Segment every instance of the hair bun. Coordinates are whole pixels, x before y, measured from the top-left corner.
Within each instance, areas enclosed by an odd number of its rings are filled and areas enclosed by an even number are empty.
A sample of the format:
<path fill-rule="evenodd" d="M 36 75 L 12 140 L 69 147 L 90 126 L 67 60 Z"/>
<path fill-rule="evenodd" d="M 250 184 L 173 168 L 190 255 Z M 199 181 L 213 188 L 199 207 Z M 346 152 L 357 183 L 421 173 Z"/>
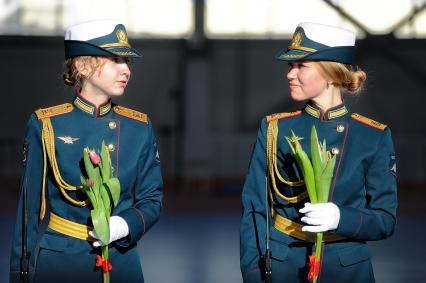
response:
<path fill-rule="evenodd" d="M 69 74 L 63 74 L 63 79 L 65 84 L 69 86 L 74 86 L 75 84 L 75 80 L 73 80 Z"/>

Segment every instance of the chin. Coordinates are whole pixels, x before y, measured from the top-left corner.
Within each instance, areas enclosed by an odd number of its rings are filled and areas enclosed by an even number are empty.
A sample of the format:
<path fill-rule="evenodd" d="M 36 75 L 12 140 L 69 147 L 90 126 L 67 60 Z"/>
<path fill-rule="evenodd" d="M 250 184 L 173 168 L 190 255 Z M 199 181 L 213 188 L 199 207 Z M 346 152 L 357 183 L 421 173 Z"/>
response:
<path fill-rule="evenodd" d="M 124 91 L 120 92 L 110 93 L 109 96 L 111 97 L 116 97 L 123 96 L 124 95 Z"/>
<path fill-rule="evenodd" d="M 306 96 L 305 98 L 304 96 L 299 94 L 291 93 L 291 97 L 294 101 L 298 101 L 297 102 L 306 100 Z"/>

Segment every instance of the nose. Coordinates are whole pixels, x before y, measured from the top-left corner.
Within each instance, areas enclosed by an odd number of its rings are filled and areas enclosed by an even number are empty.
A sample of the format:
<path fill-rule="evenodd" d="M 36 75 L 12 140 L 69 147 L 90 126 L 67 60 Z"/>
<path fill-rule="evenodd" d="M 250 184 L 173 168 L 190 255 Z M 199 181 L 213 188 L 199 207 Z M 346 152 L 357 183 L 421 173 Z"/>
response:
<path fill-rule="evenodd" d="M 129 77 L 131 73 L 129 66 L 127 62 L 122 62 L 120 65 L 122 74 L 127 75 L 125 76 Z"/>
<path fill-rule="evenodd" d="M 287 77 L 288 80 L 290 81 L 296 78 L 297 71 L 296 69 L 298 68 L 290 67 L 289 68 L 286 78 Z"/>

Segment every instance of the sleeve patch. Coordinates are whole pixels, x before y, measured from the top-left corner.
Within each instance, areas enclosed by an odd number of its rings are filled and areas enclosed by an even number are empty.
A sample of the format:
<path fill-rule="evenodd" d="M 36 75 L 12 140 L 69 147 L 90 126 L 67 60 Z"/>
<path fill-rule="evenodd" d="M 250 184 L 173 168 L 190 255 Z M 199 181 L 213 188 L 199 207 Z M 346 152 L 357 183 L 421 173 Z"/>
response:
<path fill-rule="evenodd" d="M 392 153 L 390 156 L 390 162 L 389 166 L 391 174 L 395 176 L 396 178 L 397 176 L 397 171 L 396 162 L 396 158 L 395 153 Z"/>
<path fill-rule="evenodd" d="M 159 165 L 160 163 L 160 157 L 158 149 L 157 142 L 154 142 L 153 146 L 154 146 L 155 156 L 155 160 Z"/>
<path fill-rule="evenodd" d="M 29 143 L 25 140 L 23 144 L 22 153 L 22 166 L 26 168 L 28 155 Z"/>

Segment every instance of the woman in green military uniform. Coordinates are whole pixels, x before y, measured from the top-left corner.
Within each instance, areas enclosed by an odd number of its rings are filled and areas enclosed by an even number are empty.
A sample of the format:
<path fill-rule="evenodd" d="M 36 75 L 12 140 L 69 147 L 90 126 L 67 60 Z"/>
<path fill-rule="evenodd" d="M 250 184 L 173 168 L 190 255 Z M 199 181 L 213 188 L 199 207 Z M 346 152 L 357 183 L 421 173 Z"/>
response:
<path fill-rule="evenodd" d="M 355 113 L 350 112 L 342 97 L 342 92 L 358 93 L 366 78 L 366 74 L 353 66 L 355 46 L 355 34 L 345 29 L 314 23 L 301 23 L 296 29 L 290 46 L 278 54 L 276 58 L 288 62 L 290 67 L 287 76 L 292 99 L 296 101 L 308 101 L 302 110 L 269 115 L 262 121 L 242 195 L 243 211 L 240 234 L 241 251 L 240 256 L 241 269 L 244 282 L 308 282 L 308 274 L 311 270 L 308 258 L 311 254 L 315 232 L 324 232 L 324 241 L 318 273 L 318 282 L 375 282 L 371 261 L 371 254 L 366 242 L 383 239 L 392 235 L 395 229 L 397 204 L 395 158 L 390 129 L 385 125 Z M 316 127 L 319 140 L 325 139 L 336 161 L 328 202 L 320 204 L 310 204 L 300 169 L 286 140 L 294 132 L 305 151 L 310 155 L 310 134 L 312 126 Z"/>
<path fill-rule="evenodd" d="M 112 282 L 143 282 L 143 275 L 136 245 L 141 238 L 158 220 L 162 207 L 163 187 L 158 153 L 152 125 L 146 114 L 114 104 L 110 99 L 123 95 L 131 74 L 129 60 L 140 57 L 140 53 L 129 44 L 125 27 L 118 22 L 106 20 L 89 22 L 69 27 L 65 33 L 65 64 L 64 81 L 67 85 L 75 86 L 75 96 L 70 103 L 37 110 L 31 116 L 27 125 L 24 148 L 24 166 L 21 185 L 21 191 L 12 248 L 10 282 L 25 280 L 32 282 L 102 282 L 103 265 L 95 263 L 100 252 L 100 246 L 109 244 L 109 259 L 112 266 L 110 277 Z M 109 243 L 102 243 L 93 230 L 90 215 L 91 204 L 81 189 L 82 157 L 83 148 L 100 149 L 103 140 L 106 144 L 110 155 L 113 175 L 119 179 L 121 187 L 120 198 L 112 213 L 109 224 L 110 232 Z M 47 228 L 43 228 L 42 222 L 47 223 Z"/>

